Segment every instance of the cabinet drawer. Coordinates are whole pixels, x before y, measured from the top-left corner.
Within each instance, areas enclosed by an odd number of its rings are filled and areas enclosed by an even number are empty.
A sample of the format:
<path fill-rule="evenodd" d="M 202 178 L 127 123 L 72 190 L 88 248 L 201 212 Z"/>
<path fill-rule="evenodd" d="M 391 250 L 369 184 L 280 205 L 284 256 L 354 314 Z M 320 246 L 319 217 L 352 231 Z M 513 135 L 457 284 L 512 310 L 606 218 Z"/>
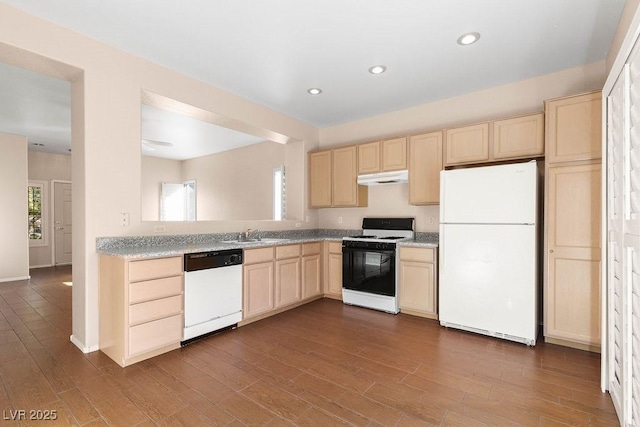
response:
<path fill-rule="evenodd" d="M 320 254 L 321 250 L 321 243 L 319 242 L 316 242 L 312 243 L 308 243 L 302 244 L 302 255 L 304 256 L 309 255 Z"/>
<path fill-rule="evenodd" d="M 136 304 L 129 306 L 129 324 L 132 325 L 150 321 L 155 319 L 159 319 L 165 317 L 182 313 L 182 295 L 177 295 L 175 296 Z"/>
<path fill-rule="evenodd" d="M 342 254 L 342 242 L 329 242 L 328 245 L 329 245 L 328 248 L 329 253 L 337 253 Z"/>
<path fill-rule="evenodd" d="M 128 352 L 130 356 L 152 350 L 167 345 L 180 342 L 183 330 L 182 319 L 182 315 L 180 314 L 162 319 L 130 327 L 128 340 L 129 350 Z"/>
<path fill-rule="evenodd" d="M 183 289 L 182 282 L 182 276 L 174 276 L 165 278 L 133 283 L 129 284 L 129 303 L 132 304 L 181 294 Z"/>
<path fill-rule="evenodd" d="M 433 263 L 435 260 L 435 249 L 429 248 L 405 247 L 400 247 L 400 260 L 405 261 L 411 261 L 428 262 Z"/>
<path fill-rule="evenodd" d="M 165 277 L 181 275 L 183 270 L 182 263 L 182 257 L 173 257 L 169 258 L 163 258 L 134 261 L 129 262 L 129 282 L 135 282 L 148 280 Z"/>
<path fill-rule="evenodd" d="M 291 258 L 300 256 L 301 248 L 299 243 L 294 245 L 277 246 L 275 249 L 276 253 L 276 259 Z"/>
<path fill-rule="evenodd" d="M 252 249 L 244 250 L 244 264 L 250 264 L 264 262 L 268 261 L 272 261 L 274 257 L 274 247 L 266 247 L 264 248 Z"/>

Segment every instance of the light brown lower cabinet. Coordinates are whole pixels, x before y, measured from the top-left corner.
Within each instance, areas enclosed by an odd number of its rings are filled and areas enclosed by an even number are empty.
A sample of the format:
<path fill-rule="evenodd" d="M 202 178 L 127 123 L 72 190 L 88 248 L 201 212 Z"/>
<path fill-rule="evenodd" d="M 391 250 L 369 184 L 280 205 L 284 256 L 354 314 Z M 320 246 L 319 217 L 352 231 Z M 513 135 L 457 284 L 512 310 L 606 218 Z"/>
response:
<path fill-rule="evenodd" d="M 399 306 L 402 313 L 437 319 L 437 250 L 434 248 L 400 247 L 399 275 Z"/>
<path fill-rule="evenodd" d="M 243 266 L 243 318 L 250 318 L 270 311 L 275 308 L 274 299 L 274 265 L 272 261 L 253 264 Z"/>
<path fill-rule="evenodd" d="M 601 338 L 601 210 L 600 204 L 601 178 L 601 165 L 599 161 L 593 163 L 551 167 L 547 169 L 546 241 L 547 257 L 546 261 L 545 312 L 545 340 L 553 343 L 569 345 L 588 350 L 599 350 Z"/>
<path fill-rule="evenodd" d="M 342 299 L 342 242 L 325 242 L 325 258 L 326 262 L 324 290 L 325 296 L 337 299 Z"/>
<path fill-rule="evenodd" d="M 300 244 L 276 247 L 275 276 L 275 308 L 277 308 L 297 302 L 301 300 L 301 261 L 300 257 L 301 249 Z"/>
<path fill-rule="evenodd" d="M 100 350 L 123 367 L 180 347 L 183 329 L 183 277 L 182 256 L 139 260 L 128 260 L 117 257 L 101 255 L 99 262 L 100 292 L 100 335 L 99 340 Z"/>
<path fill-rule="evenodd" d="M 311 243 L 283 245 L 244 250 L 243 285 L 244 294 L 243 309 L 243 324 L 276 314 L 322 296 L 321 265 L 321 242 L 312 242 Z"/>
<path fill-rule="evenodd" d="M 302 299 L 323 295 L 322 277 L 321 242 L 314 242 L 302 244 Z"/>

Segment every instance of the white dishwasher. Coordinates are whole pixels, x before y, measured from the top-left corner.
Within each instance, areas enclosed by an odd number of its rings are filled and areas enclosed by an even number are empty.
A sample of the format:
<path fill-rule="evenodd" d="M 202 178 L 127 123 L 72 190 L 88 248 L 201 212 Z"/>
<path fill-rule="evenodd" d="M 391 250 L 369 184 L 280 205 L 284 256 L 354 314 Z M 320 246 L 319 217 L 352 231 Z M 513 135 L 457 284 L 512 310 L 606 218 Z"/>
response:
<path fill-rule="evenodd" d="M 191 341 L 202 336 L 236 324 L 242 319 L 242 248 L 187 254 L 184 255 L 184 328 L 182 345 L 187 344 Z"/>

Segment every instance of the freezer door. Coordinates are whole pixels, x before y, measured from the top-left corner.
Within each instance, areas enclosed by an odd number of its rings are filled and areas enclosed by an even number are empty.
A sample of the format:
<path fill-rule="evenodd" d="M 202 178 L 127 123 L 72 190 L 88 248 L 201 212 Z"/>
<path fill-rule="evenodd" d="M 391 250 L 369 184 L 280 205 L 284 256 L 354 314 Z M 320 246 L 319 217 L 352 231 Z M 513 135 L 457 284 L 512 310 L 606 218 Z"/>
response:
<path fill-rule="evenodd" d="M 536 222 L 537 188 L 538 175 L 536 161 L 524 163 L 441 171 L 441 190 L 440 219 L 441 223 L 476 223 L 511 224 L 532 224 Z"/>
<path fill-rule="evenodd" d="M 537 272 L 536 227 L 531 225 L 441 225 L 440 234 L 439 318 L 442 322 L 524 338 L 528 340 L 535 340 L 537 329 Z"/>

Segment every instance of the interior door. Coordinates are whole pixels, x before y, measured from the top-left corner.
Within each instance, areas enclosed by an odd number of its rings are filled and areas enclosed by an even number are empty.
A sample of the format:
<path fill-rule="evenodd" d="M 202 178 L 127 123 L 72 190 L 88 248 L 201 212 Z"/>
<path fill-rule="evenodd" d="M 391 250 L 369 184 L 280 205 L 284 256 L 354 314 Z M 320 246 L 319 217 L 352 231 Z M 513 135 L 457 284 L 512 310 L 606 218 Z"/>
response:
<path fill-rule="evenodd" d="M 68 264 L 72 263 L 72 194 L 71 183 L 59 182 L 54 182 L 54 248 L 55 254 L 54 261 L 55 265 Z"/>

